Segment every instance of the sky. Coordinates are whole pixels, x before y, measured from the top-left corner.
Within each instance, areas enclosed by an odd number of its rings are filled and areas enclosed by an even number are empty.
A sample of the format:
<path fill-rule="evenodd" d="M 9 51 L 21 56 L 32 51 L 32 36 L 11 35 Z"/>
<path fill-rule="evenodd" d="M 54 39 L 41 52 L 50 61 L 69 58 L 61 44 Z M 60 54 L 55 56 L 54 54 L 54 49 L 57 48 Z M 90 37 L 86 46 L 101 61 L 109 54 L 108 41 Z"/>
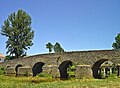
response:
<path fill-rule="evenodd" d="M 53 45 L 57 42 L 59 42 L 66 52 L 67 51 L 76 51 L 93 50 L 97 50 L 112 49 L 112 44 L 115 40 L 115 36 L 119 33 L 120 33 L 120 0 L 0 0 L 0 30 L 4 22 L 12 12 L 17 12 L 19 8 L 25 11 L 30 15 L 32 19 L 32 23 L 31 26 L 35 32 L 35 35 L 33 41 L 34 45 L 27 51 L 28 55 L 33 55 L 37 54 L 48 53 L 48 49 L 46 49 L 46 44 L 50 41 Z M 0 36 L 0 52 L 4 54 L 6 54 L 7 49 L 5 49 L 7 38 L 1 35 Z"/>

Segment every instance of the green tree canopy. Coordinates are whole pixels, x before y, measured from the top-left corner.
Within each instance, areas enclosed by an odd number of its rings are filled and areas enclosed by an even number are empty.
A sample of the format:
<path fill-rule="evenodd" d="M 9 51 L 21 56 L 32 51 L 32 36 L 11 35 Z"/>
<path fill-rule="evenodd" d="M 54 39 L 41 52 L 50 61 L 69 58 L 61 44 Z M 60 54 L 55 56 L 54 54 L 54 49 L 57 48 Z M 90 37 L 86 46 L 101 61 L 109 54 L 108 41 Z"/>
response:
<path fill-rule="evenodd" d="M 32 41 L 34 36 L 34 32 L 31 27 L 31 18 L 26 12 L 22 10 L 18 10 L 18 11 L 16 14 L 15 12 L 8 16 L 8 17 L 4 22 L 4 23 L 1 28 L 2 28 L 1 33 L 2 35 L 7 37 L 8 39 L 6 43 L 7 54 L 11 55 L 9 56 L 14 56 L 15 58 L 24 57 L 22 56 L 26 55 L 26 50 L 30 49 L 30 45 L 31 46 L 33 45 Z"/>
<path fill-rule="evenodd" d="M 52 52 L 53 45 L 49 42 L 46 44 L 46 48 L 49 49 L 49 53 Z"/>
<path fill-rule="evenodd" d="M 54 49 L 55 53 L 65 52 L 64 51 L 64 50 L 58 42 L 56 42 L 55 46 L 54 44 Z"/>
<path fill-rule="evenodd" d="M 120 33 L 115 37 L 115 41 L 112 45 L 113 48 L 116 49 L 120 49 Z"/>

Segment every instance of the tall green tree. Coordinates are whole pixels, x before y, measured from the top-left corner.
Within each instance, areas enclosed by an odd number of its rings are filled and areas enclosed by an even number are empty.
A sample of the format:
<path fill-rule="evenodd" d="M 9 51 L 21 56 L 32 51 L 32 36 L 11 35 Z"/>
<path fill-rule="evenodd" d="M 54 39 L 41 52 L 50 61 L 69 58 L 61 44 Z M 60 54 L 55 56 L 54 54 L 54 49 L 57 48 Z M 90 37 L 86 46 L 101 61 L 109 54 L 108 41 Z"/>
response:
<path fill-rule="evenodd" d="M 52 52 L 53 46 L 49 41 L 46 45 L 46 48 L 49 49 L 49 53 Z"/>
<path fill-rule="evenodd" d="M 120 49 L 120 33 L 115 37 L 115 41 L 112 45 L 113 48 L 116 49 Z"/>
<path fill-rule="evenodd" d="M 2 35 L 7 37 L 8 40 L 7 40 L 6 44 L 7 54 L 11 55 L 9 56 L 14 56 L 15 58 L 19 58 L 24 56 L 25 54 L 26 56 L 26 51 L 31 48 L 29 47 L 33 45 L 32 41 L 34 36 L 34 32 L 31 27 L 31 19 L 30 15 L 28 15 L 25 11 L 21 10 L 17 10 L 19 11 L 16 14 L 15 12 L 8 16 L 8 17 L 4 22 L 4 23 L 1 28 L 2 28 L 1 33 Z"/>
<path fill-rule="evenodd" d="M 56 42 L 56 44 L 54 46 L 54 52 L 57 53 L 64 52 L 64 50 L 58 42 Z"/>

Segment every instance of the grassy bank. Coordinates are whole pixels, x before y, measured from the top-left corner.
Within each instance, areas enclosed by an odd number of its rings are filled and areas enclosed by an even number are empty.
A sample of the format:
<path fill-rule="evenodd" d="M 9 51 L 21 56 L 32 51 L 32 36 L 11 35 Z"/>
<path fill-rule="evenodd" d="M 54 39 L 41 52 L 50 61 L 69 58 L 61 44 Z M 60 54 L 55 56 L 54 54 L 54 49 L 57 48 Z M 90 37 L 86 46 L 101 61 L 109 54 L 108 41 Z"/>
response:
<path fill-rule="evenodd" d="M 74 79 L 62 81 L 58 79 L 47 78 L 39 77 L 33 77 L 35 78 L 31 77 L 12 77 L 4 76 L 0 76 L 0 88 L 120 88 L 120 78 L 112 77 L 113 78 L 103 79 Z"/>

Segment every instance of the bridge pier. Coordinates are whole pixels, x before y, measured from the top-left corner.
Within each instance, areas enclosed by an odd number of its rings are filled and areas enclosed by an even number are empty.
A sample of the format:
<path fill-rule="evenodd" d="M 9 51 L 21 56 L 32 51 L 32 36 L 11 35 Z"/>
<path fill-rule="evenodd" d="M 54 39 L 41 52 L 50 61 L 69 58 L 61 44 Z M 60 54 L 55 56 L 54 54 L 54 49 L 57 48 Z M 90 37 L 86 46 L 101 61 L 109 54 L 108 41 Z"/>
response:
<path fill-rule="evenodd" d="M 59 78 L 60 77 L 59 68 L 58 70 L 58 65 L 49 65 L 45 67 L 43 67 L 43 69 L 42 73 L 44 73 L 51 74 L 53 78 Z"/>
<path fill-rule="evenodd" d="M 92 78 L 93 77 L 92 74 L 92 70 L 90 66 L 91 65 L 78 65 L 76 66 L 75 77 L 78 78 Z"/>
<path fill-rule="evenodd" d="M 120 77 L 120 65 L 117 65 L 118 74 L 116 75 Z"/>
<path fill-rule="evenodd" d="M 52 68 L 52 72 L 51 73 L 54 79 L 55 78 L 59 78 L 60 77 L 60 73 L 58 67 L 60 66 L 57 65 L 53 65 Z"/>
<path fill-rule="evenodd" d="M 16 76 L 32 76 L 32 71 L 30 67 L 28 66 L 24 66 L 26 67 L 19 67 L 18 69 L 18 73 L 17 71 Z"/>
<path fill-rule="evenodd" d="M 9 67 L 5 69 L 5 74 L 8 75 L 14 75 L 15 76 L 16 75 L 15 68 L 13 67 Z"/>

